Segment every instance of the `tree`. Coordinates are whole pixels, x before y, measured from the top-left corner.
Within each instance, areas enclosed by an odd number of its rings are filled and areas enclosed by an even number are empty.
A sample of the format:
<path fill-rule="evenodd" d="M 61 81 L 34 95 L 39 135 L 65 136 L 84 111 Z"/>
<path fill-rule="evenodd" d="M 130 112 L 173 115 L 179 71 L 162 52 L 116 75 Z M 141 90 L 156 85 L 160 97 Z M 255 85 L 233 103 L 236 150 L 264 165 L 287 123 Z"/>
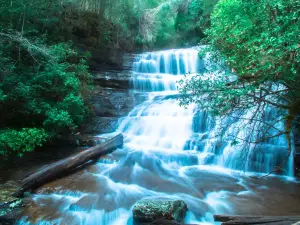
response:
<path fill-rule="evenodd" d="M 195 101 L 206 110 L 224 118 L 232 117 L 238 120 L 244 119 L 246 122 L 241 129 L 248 129 L 249 135 L 245 140 L 240 140 L 236 137 L 235 142 L 239 141 L 256 144 L 285 135 L 288 141 L 288 148 L 290 153 L 292 147 L 290 135 L 292 131 L 292 127 L 300 110 L 300 25 L 300 0 L 221 0 L 217 5 L 211 17 L 211 27 L 207 31 L 207 42 L 210 46 L 200 51 L 199 55 L 215 63 L 210 63 L 209 70 L 204 74 L 196 75 L 181 81 L 180 92 L 184 94 L 181 100 L 181 104 L 185 105 Z M 282 130 L 277 124 L 282 121 L 286 124 Z M 267 113 L 274 108 L 278 113 Z"/>
<path fill-rule="evenodd" d="M 190 42 L 195 45 L 199 43 L 199 41 L 205 37 L 204 31 L 210 26 L 210 15 L 212 12 L 214 7 L 219 0 L 192 0 L 190 1 L 183 1 L 178 9 L 175 26 L 176 30 L 180 35 L 182 42 Z"/>
<path fill-rule="evenodd" d="M 112 30 L 117 32 L 117 42 L 115 43 L 119 48 L 119 39 L 125 43 L 121 47 L 125 46 L 129 44 L 151 48 L 168 47 L 179 44 L 183 46 L 188 42 L 195 45 L 203 36 L 203 29 L 209 25 L 209 16 L 214 6 L 218 0 L 149 0 L 145 1 L 139 0 L 76 0 L 72 2 L 82 11 L 96 13 L 100 20 L 108 20 L 117 26 Z M 67 0 L 62 0 L 62 2 L 67 2 Z"/>
<path fill-rule="evenodd" d="M 64 14 L 64 8 L 59 2 L 53 1 L 22 0 L 10 2 L 3 0 L 0 3 L 0 75 L 1 79 L 0 90 L 0 114 L 1 118 L 0 125 L 0 155 L 7 155 L 16 154 L 21 155 L 25 152 L 32 151 L 36 146 L 40 146 L 49 139 L 75 131 L 76 127 L 82 122 L 87 113 L 85 106 L 85 99 L 88 93 L 88 87 L 91 81 L 91 76 L 88 72 L 88 68 L 85 55 L 80 56 L 72 47 L 71 43 L 64 42 L 64 37 L 60 32 L 61 24 L 60 19 Z"/>

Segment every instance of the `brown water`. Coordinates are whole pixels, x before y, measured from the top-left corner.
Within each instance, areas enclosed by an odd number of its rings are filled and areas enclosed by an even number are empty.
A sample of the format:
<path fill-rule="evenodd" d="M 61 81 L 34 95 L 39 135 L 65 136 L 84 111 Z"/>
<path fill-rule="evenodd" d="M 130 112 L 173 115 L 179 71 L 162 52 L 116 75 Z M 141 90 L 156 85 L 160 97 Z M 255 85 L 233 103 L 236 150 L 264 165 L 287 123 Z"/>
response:
<path fill-rule="evenodd" d="M 208 60 L 200 60 L 198 56 L 198 48 L 190 48 L 139 54 L 133 64 L 133 91 L 147 95 L 147 100 L 134 108 L 127 117 L 120 121 L 117 131 L 124 134 L 126 141 L 123 148 L 95 164 L 71 176 L 56 181 L 46 185 L 39 190 L 37 194 L 27 199 L 28 204 L 19 225 L 37 224 L 42 225 L 58 224 L 67 225 L 132 225 L 131 209 L 138 200 L 146 198 L 160 198 L 181 199 L 185 201 L 189 209 L 185 222 L 205 225 L 214 223 L 212 214 L 282 215 L 300 215 L 300 195 L 299 184 L 291 180 L 293 164 L 292 153 L 282 172 L 290 177 L 268 177 L 260 180 L 251 176 L 262 176 L 257 173 L 243 173 L 238 171 L 254 171 L 267 174 L 287 158 L 287 143 L 284 136 L 273 139 L 269 142 L 263 143 L 257 148 L 250 145 L 246 152 L 242 145 L 232 145 L 232 134 L 242 140 L 258 137 L 253 131 L 246 120 L 233 122 L 229 119 L 224 125 L 220 119 L 213 117 L 194 104 L 184 108 L 178 106 L 176 82 L 186 74 L 191 75 L 202 71 L 208 71 L 211 66 Z M 267 121 L 280 115 L 270 109 L 265 116 Z M 229 126 L 228 131 L 221 139 L 218 134 L 223 125 Z M 211 73 L 203 74 L 208 78 L 224 74 L 220 70 L 221 74 Z M 254 112 L 250 110 L 245 113 L 244 118 L 252 118 Z M 281 129 L 284 124 L 278 123 L 275 128 Z"/>
<path fill-rule="evenodd" d="M 187 203 L 189 211 L 186 221 L 202 224 L 213 224 L 212 215 L 217 214 L 276 215 L 300 215 L 300 184 L 278 177 L 270 177 L 259 179 L 245 176 L 239 172 L 235 172 L 212 166 L 197 166 L 195 155 L 191 153 L 176 153 L 164 155 L 160 152 L 149 152 L 118 150 L 116 152 L 84 170 L 65 178 L 49 183 L 38 190 L 37 194 L 27 199 L 28 204 L 24 212 L 24 217 L 18 224 L 57 224 L 92 225 L 96 224 L 111 225 L 131 224 L 131 210 L 135 202 L 146 197 L 165 197 L 175 199 L 182 199 Z"/>

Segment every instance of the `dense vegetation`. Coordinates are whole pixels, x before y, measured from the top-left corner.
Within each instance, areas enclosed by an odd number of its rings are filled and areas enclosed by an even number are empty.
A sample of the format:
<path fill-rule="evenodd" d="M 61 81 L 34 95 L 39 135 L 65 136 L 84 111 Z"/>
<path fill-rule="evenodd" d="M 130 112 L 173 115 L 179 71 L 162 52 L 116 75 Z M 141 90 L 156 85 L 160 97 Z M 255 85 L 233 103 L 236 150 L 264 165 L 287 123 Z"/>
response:
<path fill-rule="evenodd" d="M 204 35 L 204 30 L 209 24 L 209 16 L 216 1 L 200 0 L 151 0 L 147 1 L 119 0 L 78 0 L 74 1 L 60 0 L 56 1 L 48 0 L 0 0 L 0 108 L 1 112 L 0 135 L 0 156 L 21 155 L 57 137 L 73 133 L 84 120 L 89 113 L 87 105 L 91 81 L 91 76 L 88 71 L 90 63 L 88 51 L 101 51 L 105 55 L 109 50 L 132 51 L 138 48 L 148 49 L 175 46 L 182 46 L 188 44 L 197 44 Z"/>
<path fill-rule="evenodd" d="M 270 107 L 280 109 L 285 116 L 278 119 L 270 118 L 274 122 L 266 124 L 270 128 L 259 134 L 258 140 L 289 134 L 292 128 L 292 124 L 299 112 L 299 76 L 300 0 L 241 0 L 146 0 L 76 0 L 72 1 L 62 0 L 0 0 L 0 108 L 1 112 L 0 135 L 0 155 L 23 154 L 58 136 L 73 133 L 89 113 L 87 105 L 91 81 L 91 76 L 88 70 L 91 64 L 88 51 L 102 50 L 103 55 L 112 50 L 123 51 L 137 51 L 137 49 L 147 49 L 188 46 L 202 42 L 210 45 L 199 54 L 204 57 L 209 50 L 210 60 L 219 62 L 212 67 L 214 79 L 203 79 L 204 76 L 193 76 L 181 82 L 181 92 L 185 94 L 181 104 L 198 103 L 208 110 L 220 116 L 238 115 L 238 120 L 250 109 L 255 111 L 253 118 L 247 118 L 250 126 L 257 130 L 261 126 L 266 126 L 265 122 L 258 124 L 252 121 L 263 121 Z M 280 120 L 285 120 L 286 128 L 274 134 L 274 128 Z M 225 75 L 219 71 L 226 71 Z"/>
<path fill-rule="evenodd" d="M 148 49 L 170 47 L 177 47 L 184 46 L 188 44 L 195 45 L 204 37 L 203 30 L 209 27 L 209 16 L 218 0 L 146 0 L 112 0 L 108 1 L 104 0 L 100 1 L 96 0 L 77 0 L 77 4 L 83 9 L 93 12 L 100 16 L 109 20 L 116 25 L 116 33 L 117 37 L 114 42 L 115 45 L 131 50 L 131 46 L 144 49 Z"/>
<path fill-rule="evenodd" d="M 27 0 L 21 1 L 11 1 L 1 0 L 0 5 L 0 35 L 1 39 L 0 56 L 0 73 L 1 77 L 0 92 L 1 125 L 0 142 L 0 155 L 16 154 L 21 155 L 25 152 L 33 150 L 36 146 L 40 146 L 48 140 L 59 135 L 71 132 L 82 122 L 87 112 L 85 108 L 84 100 L 91 77 L 87 70 L 88 68 L 84 54 L 78 54 L 67 41 L 64 37 L 64 23 L 60 19 L 66 15 L 63 7 L 52 1 L 41 1 Z"/>
<path fill-rule="evenodd" d="M 222 0 L 217 5 L 211 17 L 211 26 L 206 32 L 210 47 L 202 50 L 200 55 L 204 56 L 209 51 L 211 60 L 218 63 L 211 68 L 211 78 L 207 79 L 201 75 L 182 81 L 181 91 L 185 94 L 181 104 L 187 104 L 191 102 L 196 102 L 208 110 L 220 116 L 229 116 L 247 120 L 246 126 L 251 130 L 248 134 L 259 134 L 246 140 L 255 144 L 264 140 L 275 138 L 281 135 L 286 135 L 289 141 L 292 125 L 297 123 L 297 116 L 300 110 L 300 45 L 299 41 L 300 35 L 300 0 Z M 269 113 L 271 108 L 278 109 L 283 116 L 279 116 L 275 113 Z M 282 120 L 285 124 L 285 129 L 278 129 L 277 125 Z M 249 110 L 253 112 L 250 117 L 245 116 Z M 220 73 L 228 68 L 226 74 Z"/>

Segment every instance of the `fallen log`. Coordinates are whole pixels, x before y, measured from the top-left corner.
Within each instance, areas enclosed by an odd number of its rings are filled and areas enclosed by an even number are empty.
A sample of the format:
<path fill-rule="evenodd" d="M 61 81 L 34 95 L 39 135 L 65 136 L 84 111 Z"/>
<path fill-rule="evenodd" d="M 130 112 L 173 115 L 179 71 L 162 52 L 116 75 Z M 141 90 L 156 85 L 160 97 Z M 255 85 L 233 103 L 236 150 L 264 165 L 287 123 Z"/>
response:
<path fill-rule="evenodd" d="M 104 155 L 108 154 L 112 152 L 118 148 L 123 146 L 123 138 L 122 134 L 118 134 L 118 135 L 100 144 L 83 151 L 77 154 L 66 159 L 61 160 L 55 163 L 49 165 L 39 171 L 31 174 L 21 180 L 21 187 L 18 191 L 14 193 L 14 196 L 19 197 L 23 196 L 24 192 L 29 190 L 33 190 L 47 182 L 54 180 L 61 177 L 63 175 L 68 174 L 73 171 L 80 166 L 92 160 L 94 160 Z"/>
<path fill-rule="evenodd" d="M 300 216 L 238 216 L 218 215 L 214 215 L 214 220 L 217 222 L 222 222 L 222 225 L 258 225 L 256 224 L 265 225 L 263 224 L 268 225 L 270 224 L 275 225 L 287 225 L 298 224 L 299 221 L 300 223 Z"/>

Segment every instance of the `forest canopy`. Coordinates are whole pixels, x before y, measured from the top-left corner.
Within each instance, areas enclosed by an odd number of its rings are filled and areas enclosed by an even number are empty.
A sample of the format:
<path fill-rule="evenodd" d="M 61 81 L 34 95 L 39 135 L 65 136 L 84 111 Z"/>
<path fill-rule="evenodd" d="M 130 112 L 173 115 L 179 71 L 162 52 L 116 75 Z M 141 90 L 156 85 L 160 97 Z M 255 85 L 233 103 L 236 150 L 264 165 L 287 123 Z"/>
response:
<path fill-rule="evenodd" d="M 189 45 L 196 45 L 204 36 L 204 29 L 208 28 L 209 24 L 209 16 L 218 0 L 133 0 L 76 0 L 77 4 L 83 9 L 97 14 L 111 21 L 116 25 L 118 40 L 123 39 L 130 40 L 131 44 L 137 45 L 147 49 L 166 47 L 177 47 Z"/>

